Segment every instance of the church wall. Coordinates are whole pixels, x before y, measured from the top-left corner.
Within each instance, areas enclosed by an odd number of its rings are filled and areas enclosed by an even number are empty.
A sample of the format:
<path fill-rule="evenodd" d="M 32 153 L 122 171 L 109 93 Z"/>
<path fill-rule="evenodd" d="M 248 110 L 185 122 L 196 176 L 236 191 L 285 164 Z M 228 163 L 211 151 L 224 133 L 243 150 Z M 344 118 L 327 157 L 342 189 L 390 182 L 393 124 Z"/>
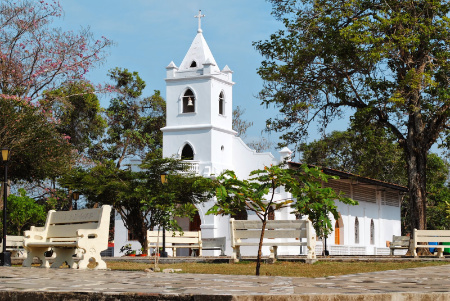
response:
<path fill-rule="evenodd" d="M 248 178 L 250 172 L 257 169 L 261 169 L 272 164 L 278 164 L 278 162 L 271 153 L 258 153 L 254 150 L 250 149 L 239 137 L 235 137 L 233 141 L 233 165 L 235 169 L 236 175 L 240 178 Z"/>

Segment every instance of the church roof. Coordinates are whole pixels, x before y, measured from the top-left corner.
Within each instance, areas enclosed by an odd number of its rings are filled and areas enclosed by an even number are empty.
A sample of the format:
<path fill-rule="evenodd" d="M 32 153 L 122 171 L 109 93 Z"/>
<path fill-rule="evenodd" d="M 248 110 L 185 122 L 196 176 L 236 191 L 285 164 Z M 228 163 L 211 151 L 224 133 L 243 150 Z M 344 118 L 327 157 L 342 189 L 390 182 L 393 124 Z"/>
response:
<path fill-rule="evenodd" d="M 350 179 L 355 180 L 359 182 L 364 183 L 371 185 L 376 185 L 388 188 L 402 192 L 408 192 L 408 188 L 400 185 L 382 181 L 358 175 L 343 171 L 341 171 L 321 166 L 317 166 L 327 175 L 337 176 L 341 179 Z M 294 168 L 294 169 L 298 168 L 303 164 L 296 162 L 292 162 L 288 162 L 290 168 Z M 314 165 L 307 165 L 314 168 Z"/>
<path fill-rule="evenodd" d="M 183 71 L 203 68 L 203 64 L 207 64 L 211 65 L 211 70 L 218 73 L 220 71 L 210 49 L 207 44 L 202 34 L 201 30 L 199 30 L 181 64 L 178 71 Z"/>

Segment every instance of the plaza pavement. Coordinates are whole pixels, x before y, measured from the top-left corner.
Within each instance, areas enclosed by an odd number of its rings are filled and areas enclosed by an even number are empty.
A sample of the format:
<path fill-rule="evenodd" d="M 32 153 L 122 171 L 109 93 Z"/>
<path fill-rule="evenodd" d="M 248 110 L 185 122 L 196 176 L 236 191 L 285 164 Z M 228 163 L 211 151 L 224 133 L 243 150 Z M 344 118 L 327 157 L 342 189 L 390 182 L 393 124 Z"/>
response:
<path fill-rule="evenodd" d="M 0 267 L 0 300 L 29 300 L 33 301 L 62 300 L 163 300 L 223 301 L 227 300 L 246 301 L 281 301 L 306 300 L 310 301 L 333 300 L 390 300 L 394 301 L 406 300 L 410 301 L 421 300 L 433 301 L 450 300 L 450 265 L 357 274 L 322 278 L 304 278 L 290 277 L 221 275 L 116 271 L 53 269 L 13 267 Z"/>

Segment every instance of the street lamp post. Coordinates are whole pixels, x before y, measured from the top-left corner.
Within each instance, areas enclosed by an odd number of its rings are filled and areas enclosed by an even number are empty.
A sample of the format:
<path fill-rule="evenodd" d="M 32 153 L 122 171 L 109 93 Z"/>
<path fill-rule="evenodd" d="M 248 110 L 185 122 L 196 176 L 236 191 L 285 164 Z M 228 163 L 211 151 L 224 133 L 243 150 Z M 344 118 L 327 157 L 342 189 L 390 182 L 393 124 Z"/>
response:
<path fill-rule="evenodd" d="M 2 252 L 0 258 L 0 266 L 11 266 L 11 253 L 6 251 L 6 247 L 7 225 L 7 185 L 8 187 L 7 178 L 7 170 L 10 152 L 9 148 L 2 148 L 1 153 L 2 151 L 2 159 L 4 163 L 5 167 L 4 176 L 4 182 L 3 205 L 3 223 Z"/>
<path fill-rule="evenodd" d="M 163 236 L 162 249 L 163 247 L 161 254 L 160 252 L 160 257 L 168 257 L 168 255 L 165 249 L 166 242 L 165 229 L 165 221 L 164 219 L 163 230 Z M 168 179 L 167 174 L 163 173 L 162 175 L 161 173 L 161 183 L 164 185 L 168 183 Z"/>

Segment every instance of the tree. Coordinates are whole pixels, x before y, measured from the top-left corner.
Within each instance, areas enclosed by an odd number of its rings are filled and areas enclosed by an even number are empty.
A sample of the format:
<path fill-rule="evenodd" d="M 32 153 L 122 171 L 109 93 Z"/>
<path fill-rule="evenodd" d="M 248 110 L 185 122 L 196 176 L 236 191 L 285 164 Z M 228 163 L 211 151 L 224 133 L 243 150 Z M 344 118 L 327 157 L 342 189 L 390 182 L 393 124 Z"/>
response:
<path fill-rule="evenodd" d="M 238 105 L 235 110 L 233 110 L 232 128 L 237 132 L 237 136 L 244 140 L 247 136 L 247 129 L 253 125 L 253 122 L 248 122 L 242 118 L 244 113 L 245 113 L 245 109 L 241 109 Z M 264 137 L 260 137 L 259 139 L 254 139 L 247 143 L 248 146 L 258 152 L 261 152 L 270 149 L 274 144 Z"/>
<path fill-rule="evenodd" d="M 67 137 L 70 144 L 81 153 L 93 146 L 93 142 L 101 138 L 106 127 L 106 121 L 101 114 L 103 110 L 100 106 L 99 100 L 95 93 L 95 88 L 90 84 L 84 81 L 77 81 L 75 82 L 66 83 L 58 89 L 46 92 L 45 97 L 47 101 L 45 103 L 46 109 L 50 116 L 57 120 L 56 127 L 61 134 Z"/>
<path fill-rule="evenodd" d="M 47 206 L 39 204 L 32 198 L 27 196 L 25 189 L 19 189 L 19 195 L 15 195 L 13 194 L 8 197 L 8 205 L 7 209 L 8 217 L 8 234 L 13 235 L 23 235 L 23 231 L 31 226 L 44 226 L 46 218 L 47 212 Z"/>
<path fill-rule="evenodd" d="M 144 253 L 148 252 L 147 230 L 151 230 L 156 226 L 163 226 L 167 229 L 179 229 L 173 217 L 177 216 L 193 216 L 192 205 L 202 202 L 210 198 L 212 193 L 211 180 L 198 176 L 181 173 L 185 170 L 179 160 L 167 158 L 164 159 L 154 159 L 143 162 L 141 171 L 133 171 L 129 169 L 119 169 L 112 161 L 87 169 L 78 168 L 67 175 L 60 181 L 63 186 L 81 192 L 91 205 L 95 203 L 102 204 L 110 204 L 121 217 L 126 228 L 132 232 L 143 247 Z M 161 182 L 161 174 L 167 174 L 170 173 L 169 181 L 165 184 Z"/>
<path fill-rule="evenodd" d="M 358 120 L 373 121 L 395 136 L 404 153 L 408 177 L 409 203 L 411 215 L 410 228 L 426 229 L 426 175 L 427 155 L 432 145 L 436 143 L 440 135 L 447 135 L 446 129 L 449 118 L 449 75 L 450 67 L 449 32 L 450 26 L 448 16 L 450 8 L 448 1 L 421 0 L 417 1 L 378 1 L 357 0 L 352 2 L 323 0 L 315 1 L 294 1 L 272 0 L 274 15 L 283 22 L 286 29 L 272 34 L 270 40 L 261 41 L 254 44 L 258 51 L 266 58 L 258 72 L 265 82 L 259 97 L 265 105 L 273 104 L 281 110 L 280 118 L 267 121 L 275 131 L 288 130 L 282 137 L 288 144 L 304 136 L 311 121 L 318 119 L 325 125 L 346 110 L 352 110 Z"/>
<path fill-rule="evenodd" d="M 107 132 L 101 143 L 97 144 L 91 151 L 91 155 L 98 160 L 112 160 L 116 162 L 116 167 L 120 168 L 125 158 L 136 157 L 143 159 L 148 155 L 159 157 L 162 155 L 162 134 L 160 130 L 165 124 L 165 101 L 160 95 L 160 91 L 155 91 L 153 96 L 145 98 L 141 98 L 145 83 L 140 77 L 137 72 L 130 72 L 126 69 L 115 68 L 109 72 L 110 77 L 115 83 L 115 88 L 118 92 L 115 98 L 112 99 L 109 106 L 106 111 L 108 127 Z"/>
<path fill-rule="evenodd" d="M 78 33 L 65 32 L 60 29 L 51 27 L 52 21 L 62 16 L 63 11 L 59 3 L 55 2 L 49 4 L 44 1 L 21 0 L 17 1 L 9 0 L 3 0 L 0 5 L 0 95 L 11 95 L 32 100 L 38 99 L 44 90 L 49 90 L 76 79 L 80 79 L 88 72 L 90 68 L 103 60 L 106 48 L 111 45 L 111 41 L 103 37 L 99 39 L 94 39 L 88 28 Z"/>
<path fill-rule="evenodd" d="M 245 109 L 240 109 L 242 108 L 238 106 L 233 110 L 232 117 L 232 129 L 236 131 L 237 132 L 237 136 L 243 138 L 241 139 L 245 139 L 247 130 L 249 128 L 253 125 L 253 122 L 249 122 L 243 119 L 243 114 L 245 113 Z"/>
<path fill-rule="evenodd" d="M 262 222 L 260 239 L 258 249 L 256 275 L 260 274 L 261 251 L 269 210 L 278 210 L 290 206 L 295 209 L 297 214 L 307 215 L 312 222 L 317 234 L 321 237 L 328 235 L 332 229 L 332 225 L 328 215 L 330 211 L 337 220 L 339 216 L 334 200 L 338 200 L 348 204 L 357 204 L 353 200 L 337 195 L 332 188 L 321 188 L 321 182 L 331 178 L 315 168 L 309 168 L 304 164 L 299 170 L 286 169 L 281 166 L 267 166 L 262 170 L 255 170 L 250 173 L 250 178 L 245 180 L 239 180 L 233 171 L 226 170 L 217 178 L 218 186 L 216 190 L 217 203 L 209 209 L 208 214 L 235 214 L 244 209 L 253 211 Z M 291 193 L 292 197 L 285 199 L 276 199 L 276 189 L 280 187 L 284 187 L 285 191 Z"/>
<path fill-rule="evenodd" d="M 384 129 L 379 129 L 375 127 L 365 128 L 356 128 L 352 127 L 345 131 L 334 131 L 320 139 L 309 143 L 301 143 L 298 149 L 302 152 L 300 161 L 304 163 L 336 169 L 383 181 L 394 183 L 401 185 L 406 185 L 407 181 L 405 167 L 405 163 L 402 152 L 392 135 L 388 135 Z"/>
<path fill-rule="evenodd" d="M 8 178 L 14 181 L 36 182 L 43 181 L 47 179 L 54 179 L 65 172 L 74 161 L 72 152 L 72 148 L 65 137 L 58 132 L 55 123 L 49 121 L 44 111 L 38 106 L 30 105 L 27 101 L 19 99 L 4 98 L 0 98 L 0 145 L 9 147 L 11 151 Z"/>

